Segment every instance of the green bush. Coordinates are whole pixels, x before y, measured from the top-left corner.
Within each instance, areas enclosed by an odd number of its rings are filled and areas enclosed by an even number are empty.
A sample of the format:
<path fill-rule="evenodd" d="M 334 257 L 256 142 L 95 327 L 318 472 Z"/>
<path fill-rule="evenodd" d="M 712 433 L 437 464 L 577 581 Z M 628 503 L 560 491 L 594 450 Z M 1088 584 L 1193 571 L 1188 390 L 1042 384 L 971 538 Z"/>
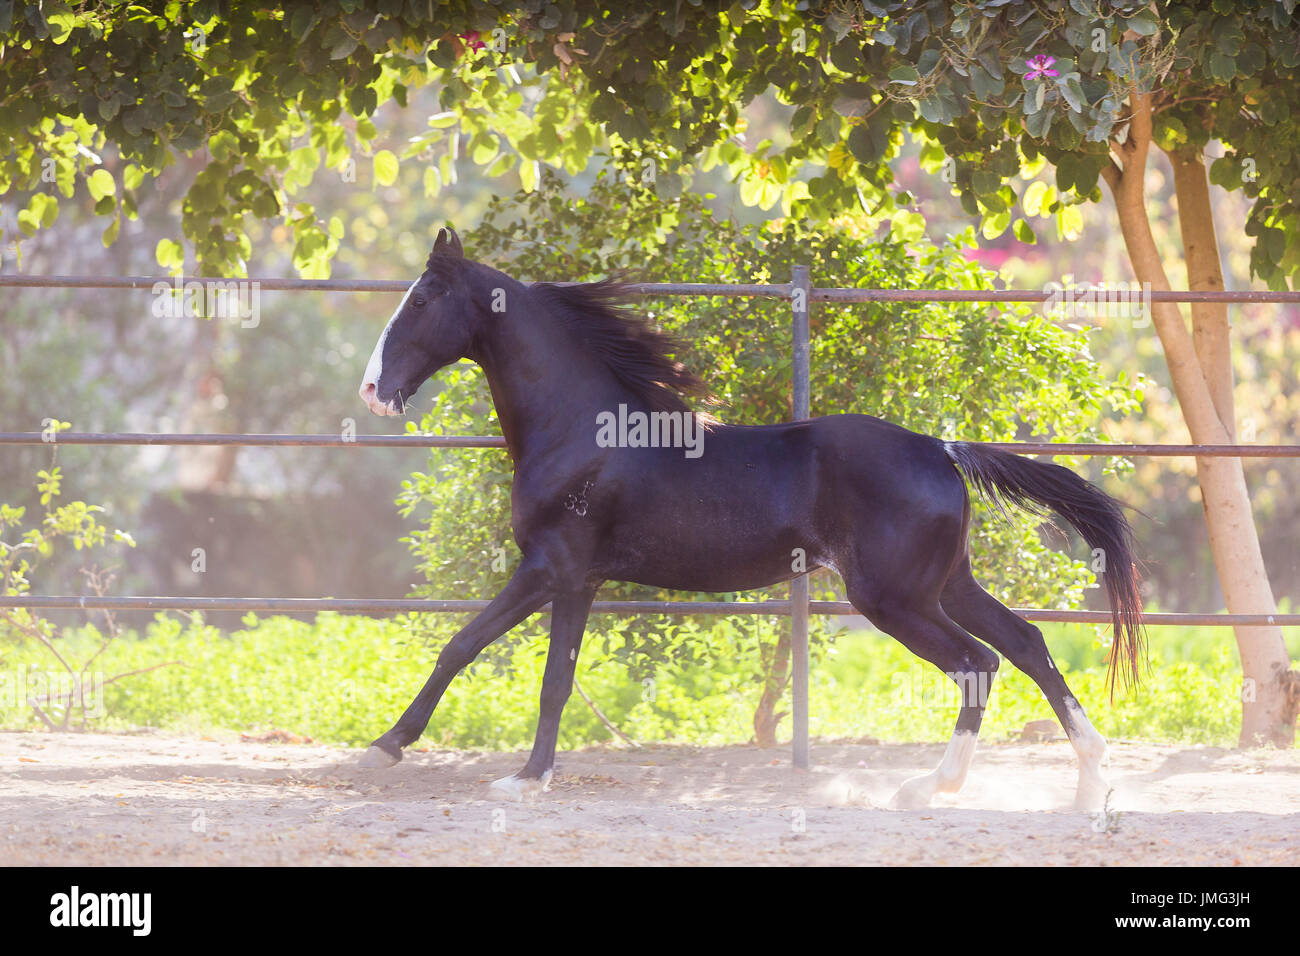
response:
<path fill-rule="evenodd" d="M 247 618 L 245 628 L 225 635 L 197 618 L 184 621 L 159 615 L 143 634 L 128 632 L 110 644 L 97 664 L 106 673 L 120 673 L 174 658 L 186 664 L 141 674 L 104 686 L 103 717 L 89 722 L 93 729 L 116 730 L 145 726 L 184 732 L 254 732 L 282 729 L 334 745 L 363 746 L 387 729 L 422 684 L 434 661 L 440 638 L 456 626 L 449 619 L 428 624 L 407 618 L 383 620 L 323 613 L 312 623 L 281 617 Z M 1153 657 L 1153 673 L 1138 693 L 1107 702 L 1101 642 L 1091 627 L 1056 625 L 1044 628 L 1063 673 L 1104 735 L 1232 746 L 1239 728 L 1239 671 L 1228 645 L 1206 629 L 1161 628 Z M 752 665 L 735 657 L 705 655 L 702 649 L 770 639 L 783 621 L 711 619 L 695 626 L 705 630 L 699 658 L 655 666 L 636 677 L 602 651 L 579 660 L 578 682 L 613 723 L 636 740 L 704 745 L 744 742 L 750 738 L 754 695 Z M 957 708 L 947 679 L 888 637 L 869 631 L 842 633 L 813 667 L 811 729 L 816 736 L 836 738 L 872 737 L 891 742 L 947 740 Z M 498 658 L 475 664 L 451 685 L 420 746 L 512 750 L 531 746 L 545 652 L 545 638 L 535 633 Z M 1013 738 L 1027 721 L 1053 717 L 1039 690 L 1024 675 L 1004 664 L 993 692 L 985 726 L 986 739 Z M 611 741 L 611 734 L 575 693 L 564 714 L 560 744 L 566 749 Z M 4 656 L 7 675 L 48 669 L 43 649 L 31 644 L 11 647 Z M 0 694 L 0 724 L 9 729 L 41 729 L 24 702 Z M 66 630 L 59 642 L 73 655 L 99 647 L 101 632 L 90 626 Z"/>

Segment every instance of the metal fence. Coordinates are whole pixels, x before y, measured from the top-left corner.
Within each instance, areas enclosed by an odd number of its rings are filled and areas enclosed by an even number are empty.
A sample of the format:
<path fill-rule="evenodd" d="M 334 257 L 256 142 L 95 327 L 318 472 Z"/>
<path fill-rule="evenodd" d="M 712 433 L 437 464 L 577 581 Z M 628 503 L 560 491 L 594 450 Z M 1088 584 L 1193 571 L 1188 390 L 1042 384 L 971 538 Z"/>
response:
<path fill-rule="evenodd" d="M 810 417 L 810 334 L 808 305 L 814 302 L 842 304 L 877 302 L 1046 302 L 1056 293 L 1031 290 L 898 290 L 813 287 L 808 266 L 794 266 L 791 282 L 777 284 L 632 283 L 628 290 L 640 296 L 750 296 L 786 299 L 791 302 L 793 337 L 793 412 L 796 420 Z M 858 613 L 848 602 L 810 600 L 806 574 L 792 580 L 789 600 L 743 601 L 597 601 L 591 611 L 600 614 L 680 614 L 789 616 L 792 623 L 792 725 L 794 766 L 808 767 L 809 670 L 808 615 L 850 615 Z M 0 607 L 96 610 L 118 609 L 267 611 L 272 612 L 332 611 L 344 613 L 465 613 L 483 610 L 487 600 L 407 600 L 0 595 Z M 254 446 L 503 448 L 500 436 L 192 434 L 0 432 L 0 445 L 235 445 Z M 0 287 L 150 290 L 200 283 L 242 282 L 255 291 L 404 292 L 410 283 L 384 280 L 315 280 L 272 278 L 44 276 L 0 275 Z M 1019 454 L 1084 456 L 1300 458 L 1300 445 L 1192 445 L 1011 442 L 979 444 Z M 1142 621 L 1148 625 L 1300 626 L 1300 614 L 1237 614 L 1145 613 Z M 1300 292 L 1154 291 L 1143 294 L 1150 302 L 1300 303 Z M 1110 612 L 1015 608 L 1015 612 L 1029 621 L 1109 624 Z"/>

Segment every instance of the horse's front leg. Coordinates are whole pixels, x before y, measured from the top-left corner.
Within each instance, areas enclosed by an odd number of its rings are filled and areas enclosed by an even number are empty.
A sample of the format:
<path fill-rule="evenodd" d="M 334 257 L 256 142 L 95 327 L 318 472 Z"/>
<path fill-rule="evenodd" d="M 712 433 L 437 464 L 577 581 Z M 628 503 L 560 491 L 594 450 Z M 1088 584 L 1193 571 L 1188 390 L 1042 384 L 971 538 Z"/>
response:
<path fill-rule="evenodd" d="M 590 587 L 578 592 L 558 594 L 553 599 L 549 650 L 541 688 L 539 718 L 535 742 L 529 760 L 519 772 L 493 782 L 492 788 L 496 795 L 509 799 L 520 800 L 544 791 L 552 774 L 559 727 L 563 709 L 571 692 L 578 654 L 596 588 Z"/>
<path fill-rule="evenodd" d="M 373 742 L 360 762 L 363 767 L 389 767 L 401 760 L 401 749 L 416 740 L 424 731 L 438 702 L 453 678 L 490 644 L 543 606 L 551 596 L 550 577 L 545 567 L 537 563 L 525 563 L 519 567 L 505 587 L 478 616 L 454 635 L 441 652 L 432 673 L 417 696 L 390 730 Z"/>

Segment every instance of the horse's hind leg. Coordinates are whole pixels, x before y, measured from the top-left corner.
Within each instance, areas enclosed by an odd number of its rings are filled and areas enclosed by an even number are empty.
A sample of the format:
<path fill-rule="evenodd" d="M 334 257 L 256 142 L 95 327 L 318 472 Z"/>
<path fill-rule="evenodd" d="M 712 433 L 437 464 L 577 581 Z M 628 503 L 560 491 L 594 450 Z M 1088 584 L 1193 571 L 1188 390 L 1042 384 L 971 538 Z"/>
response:
<path fill-rule="evenodd" d="M 497 780 L 491 785 L 495 794 L 504 798 L 518 800 L 535 796 L 546 788 L 552 774 L 559 727 L 563 709 L 571 692 L 578 654 L 596 588 L 587 588 L 580 592 L 557 594 L 553 600 L 549 649 L 541 688 L 538 727 L 532 752 L 526 764 L 519 772 Z"/>
<path fill-rule="evenodd" d="M 918 656 L 934 664 L 958 685 L 961 701 L 954 731 L 940 765 L 930 773 L 905 781 L 893 798 L 893 805 L 900 808 L 926 807 L 936 793 L 958 791 L 963 784 L 972 759 L 990 688 L 999 664 L 998 656 L 964 631 L 945 614 L 937 602 L 932 599 L 909 605 L 854 586 L 854 582 L 845 579 L 849 600 L 878 628 L 898 640 Z"/>
<path fill-rule="evenodd" d="M 1106 742 L 1094 728 L 1054 664 L 1039 628 L 1021 618 L 982 588 L 971 574 L 969 563 L 966 559 L 954 570 L 941 595 L 942 607 L 955 622 L 998 650 L 1040 687 L 1064 728 L 1079 760 L 1079 772 L 1075 808 L 1093 810 L 1102 808 L 1109 789 L 1100 771 L 1106 752 Z"/>

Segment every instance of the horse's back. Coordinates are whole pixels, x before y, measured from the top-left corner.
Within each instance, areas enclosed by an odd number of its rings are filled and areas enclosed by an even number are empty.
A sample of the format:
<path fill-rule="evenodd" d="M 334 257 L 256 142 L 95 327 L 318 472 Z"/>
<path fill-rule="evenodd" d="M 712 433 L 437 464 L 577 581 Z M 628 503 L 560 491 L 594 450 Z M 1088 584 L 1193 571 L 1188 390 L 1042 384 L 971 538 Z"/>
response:
<path fill-rule="evenodd" d="M 942 442 L 866 415 L 839 415 L 769 426 L 717 425 L 707 432 L 697 458 L 672 448 L 619 449 L 600 479 L 618 500 L 609 536 L 603 540 L 601 570 L 610 576 L 668 587 L 691 587 L 684 580 L 703 581 L 693 588 L 724 591 L 759 586 L 796 575 L 790 554 L 800 550 L 812 561 L 841 552 L 844 542 L 913 538 L 903 532 L 906 525 L 944 536 L 960 527 L 965 509 L 965 487 L 944 452 Z"/>

